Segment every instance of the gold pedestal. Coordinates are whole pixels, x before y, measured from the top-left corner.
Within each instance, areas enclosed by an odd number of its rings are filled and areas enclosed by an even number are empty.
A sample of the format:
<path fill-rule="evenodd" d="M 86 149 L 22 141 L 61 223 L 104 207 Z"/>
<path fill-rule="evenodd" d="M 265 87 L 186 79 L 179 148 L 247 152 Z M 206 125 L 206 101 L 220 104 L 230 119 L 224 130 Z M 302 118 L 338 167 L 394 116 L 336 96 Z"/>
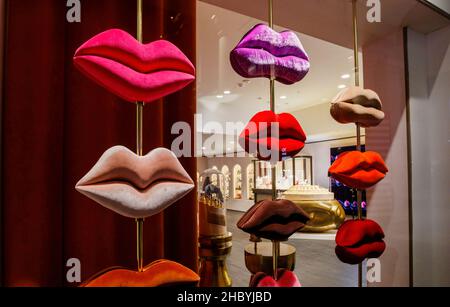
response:
<path fill-rule="evenodd" d="M 253 274 L 260 272 L 264 272 L 268 275 L 273 276 L 273 269 L 272 246 L 272 242 L 262 242 L 257 244 L 253 243 L 249 244 L 245 247 L 245 261 L 247 269 Z M 278 260 L 278 268 L 284 268 L 293 271 L 295 268 L 295 260 L 296 250 L 294 246 L 284 243 L 280 243 L 280 254 Z"/>
<path fill-rule="evenodd" d="M 341 206 L 337 200 L 318 200 L 304 201 L 292 200 L 296 205 L 302 208 L 305 212 L 309 214 L 310 218 L 305 227 L 303 227 L 299 232 L 319 233 L 337 229 L 345 220 L 346 215 L 344 210 Z"/>
<path fill-rule="evenodd" d="M 199 255 L 200 261 L 199 272 L 200 280 L 199 287 L 231 287 L 232 281 L 228 273 L 226 265 L 226 257 L 230 254 L 232 246 L 232 235 L 229 231 L 227 235 L 211 237 L 203 236 L 199 238 Z"/>

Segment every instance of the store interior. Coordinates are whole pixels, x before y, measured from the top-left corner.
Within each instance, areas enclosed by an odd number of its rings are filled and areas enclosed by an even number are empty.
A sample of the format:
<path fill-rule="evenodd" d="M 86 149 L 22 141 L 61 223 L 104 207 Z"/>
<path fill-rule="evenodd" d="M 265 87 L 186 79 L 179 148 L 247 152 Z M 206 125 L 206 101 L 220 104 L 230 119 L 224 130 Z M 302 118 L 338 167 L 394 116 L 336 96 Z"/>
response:
<path fill-rule="evenodd" d="M 255 113 L 269 108 L 268 79 L 245 79 L 238 75 L 229 64 L 229 53 L 253 25 L 266 22 L 267 16 L 266 8 L 250 6 L 238 1 L 197 1 L 197 112 L 202 117 L 196 128 L 197 144 L 197 185 L 201 193 L 205 170 L 215 169 L 226 177 L 220 183 L 226 202 L 229 231 L 233 233 L 233 248 L 227 261 L 229 272 L 235 286 L 247 286 L 251 275 L 243 251 L 249 243 L 249 236 L 236 227 L 236 222 L 257 201 L 265 198 L 271 189 L 271 165 L 247 154 L 238 142 L 239 128 L 225 129 L 227 122 L 245 125 Z M 295 159 L 277 163 L 277 197 L 283 197 L 289 189 L 313 189 L 319 194 L 331 193 L 344 211 L 346 220 L 356 218 L 356 191 L 346 187 L 328 177 L 328 169 L 339 153 L 356 148 L 356 130 L 353 124 L 339 125 L 330 115 L 330 103 L 338 92 L 353 85 L 355 76 L 352 36 L 351 4 L 337 1 L 327 1 L 334 8 L 315 14 L 310 13 L 318 9 L 315 4 L 302 5 L 303 11 L 294 9 L 294 1 L 289 1 L 289 7 L 279 0 L 274 8 L 275 30 L 280 31 L 288 29 L 296 32 L 309 56 L 312 69 L 302 82 L 288 86 L 276 82 L 275 92 L 277 113 L 286 112 L 293 114 L 308 135 L 305 146 Z M 360 138 L 363 148 L 382 150 L 392 165 L 407 156 L 407 137 L 404 106 L 395 105 L 395 100 L 406 98 L 406 93 L 391 86 L 406 81 L 391 74 L 404 68 L 401 41 L 403 34 L 401 26 L 409 26 L 410 31 L 424 35 L 441 29 L 440 38 L 448 32 L 448 22 L 424 6 L 403 0 L 404 7 L 390 2 L 389 8 L 383 7 L 383 22 L 380 27 L 363 21 L 360 27 L 361 48 L 359 52 L 360 73 L 362 86 L 385 88 L 386 109 L 392 112 L 387 119 L 388 123 L 375 128 L 362 129 Z M 386 195 L 386 190 L 391 191 L 395 178 L 407 177 L 407 165 L 400 162 L 385 186 L 374 188 L 363 194 L 363 214 L 384 219 L 384 226 L 391 235 L 391 244 L 400 244 L 381 257 L 386 271 L 395 268 L 396 273 L 383 283 L 375 283 L 371 286 L 411 284 L 410 263 L 399 261 L 402 255 L 412 261 L 414 252 L 410 250 L 408 216 L 405 212 L 409 204 L 407 183 L 398 185 L 395 194 Z M 301 231 L 292 236 L 289 243 L 296 247 L 296 262 L 295 271 L 305 286 L 358 286 L 358 267 L 342 263 L 334 255 L 336 227 L 306 231 Z M 390 71 L 383 71 L 378 66 L 384 57 L 394 68 Z M 381 55 L 380 51 L 388 47 L 392 53 Z M 364 18 L 364 8 L 360 6 L 360 18 Z M 403 13 L 402 18 L 395 16 L 399 11 Z M 341 12 L 333 17 L 331 12 Z M 322 27 L 314 27 L 319 22 Z M 420 284 L 420 276 L 415 283 Z M 218 183 L 217 177 L 212 181 Z"/>

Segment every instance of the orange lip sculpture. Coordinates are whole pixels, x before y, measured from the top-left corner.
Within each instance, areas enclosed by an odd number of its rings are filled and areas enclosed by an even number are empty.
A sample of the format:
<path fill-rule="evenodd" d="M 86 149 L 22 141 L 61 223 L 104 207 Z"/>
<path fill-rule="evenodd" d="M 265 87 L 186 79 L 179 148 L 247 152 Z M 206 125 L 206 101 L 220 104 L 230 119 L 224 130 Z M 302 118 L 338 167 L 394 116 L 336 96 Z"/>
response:
<path fill-rule="evenodd" d="M 330 168 L 329 170 L 330 176 L 349 187 L 359 189 L 366 189 L 374 185 L 383 179 L 388 171 L 388 169 L 383 159 L 378 153 L 369 151 L 362 153 L 358 151 L 353 151 L 349 152 L 346 152 L 340 155 Z"/>
<path fill-rule="evenodd" d="M 194 188 L 194 183 L 182 166 L 173 152 L 164 148 L 154 149 L 145 156 L 139 156 L 122 146 L 116 146 L 107 150 L 89 172 L 77 183 L 76 188 L 79 192 L 92 199 L 103 206 L 124 216 L 132 218 L 145 218 L 160 212 L 184 196 Z"/>
<path fill-rule="evenodd" d="M 175 286 L 196 286 L 199 280 L 199 277 L 196 273 L 180 264 L 167 260 L 158 260 L 146 266 L 142 272 L 134 271 L 122 268 L 112 268 L 100 273 L 83 283 L 82 287 L 152 287 Z"/>

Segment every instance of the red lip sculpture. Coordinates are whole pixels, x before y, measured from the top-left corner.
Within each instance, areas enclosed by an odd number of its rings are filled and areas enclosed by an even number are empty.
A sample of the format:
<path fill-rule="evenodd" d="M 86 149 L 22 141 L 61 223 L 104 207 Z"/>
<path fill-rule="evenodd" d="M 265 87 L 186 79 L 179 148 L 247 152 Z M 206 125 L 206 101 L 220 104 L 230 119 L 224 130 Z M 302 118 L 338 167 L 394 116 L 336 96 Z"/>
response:
<path fill-rule="evenodd" d="M 335 249 L 336 255 L 342 262 L 350 264 L 356 264 L 360 263 L 367 258 L 377 258 L 382 255 L 386 247 L 384 240 L 383 242 L 384 233 L 381 227 L 374 220 L 350 220 L 352 221 L 347 221 L 342 224 L 337 233 L 335 241 L 337 245 Z"/>
<path fill-rule="evenodd" d="M 278 156 L 276 160 L 283 160 L 294 156 L 303 149 L 306 138 L 305 133 L 299 123 L 293 115 L 286 113 L 276 114 L 271 111 L 263 111 L 256 114 L 250 121 L 240 135 L 239 140 L 239 144 L 250 154 L 257 154 L 260 160 L 274 160 L 274 156 Z M 275 123 L 279 126 L 279 134 L 272 136 L 272 128 Z"/>
<path fill-rule="evenodd" d="M 82 45 L 75 53 L 73 60 L 76 67 L 94 81 L 116 95 L 127 101 L 133 102 L 137 101 L 150 102 L 158 99 L 182 89 L 195 79 L 195 68 L 186 56 L 173 44 L 165 40 L 158 40 L 145 45 L 140 43 L 128 33 L 118 29 L 111 29 L 95 36 Z"/>
<path fill-rule="evenodd" d="M 352 151 L 350 152 L 346 152 L 340 155 L 330 168 L 329 172 L 332 177 L 342 183 L 350 187 L 358 189 L 366 189 L 374 185 L 383 179 L 388 171 L 388 168 L 379 153 L 369 151 L 364 153 L 357 151 Z"/>
<path fill-rule="evenodd" d="M 277 272 L 278 279 L 276 280 L 271 276 L 267 275 L 266 273 L 260 272 L 254 275 L 251 279 L 250 283 L 250 287 L 286 287 L 284 288 L 291 287 L 302 287 L 297 277 L 294 272 L 284 269 L 279 269 Z"/>

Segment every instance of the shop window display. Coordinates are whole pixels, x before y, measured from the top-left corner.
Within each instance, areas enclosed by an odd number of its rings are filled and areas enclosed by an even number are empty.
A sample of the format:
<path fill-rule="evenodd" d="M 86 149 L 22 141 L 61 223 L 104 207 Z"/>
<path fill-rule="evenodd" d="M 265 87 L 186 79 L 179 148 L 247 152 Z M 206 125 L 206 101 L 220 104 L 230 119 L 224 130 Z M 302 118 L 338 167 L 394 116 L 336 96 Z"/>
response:
<path fill-rule="evenodd" d="M 314 27 L 304 20 L 309 18 L 304 10 L 303 20 L 290 17 L 287 9 L 274 1 L 273 16 L 246 5 L 226 4 L 213 0 L 197 2 L 201 12 L 199 24 L 207 23 L 212 27 L 198 33 L 218 42 L 207 52 L 203 52 L 199 62 L 217 63 L 217 69 L 200 71 L 202 90 L 198 93 L 200 110 L 205 118 L 217 120 L 207 103 L 219 106 L 214 111 L 220 113 L 220 121 L 241 121 L 247 126 L 238 132 L 240 149 L 249 152 L 249 158 L 253 158 L 255 203 L 272 197 L 286 199 L 302 207 L 313 218 L 288 242 L 295 245 L 297 235 L 305 239 L 304 243 L 314 247 L 316 238 L 322 238 L 328 245 L 330 258 L 319 250 L 323 262 L 339 260 L 360 265 L 351 267 L 339 262 L 333 267 L 352 279 L 351 285 L 367 285 L 366 281 L 362 281 L 361 268 L 365 269 L 365 259 L 379 257 L 380 261 L 393 269 L 389 256 L 390 244 L 401 246 L 402 255 L 408 258 L 407 238 L 407 225 L 400 216 L 396 228 L 402 227 L 400 240 L 396 231 L 386 229 L 391 217 L 387 212 L 396 216 L 392 208 L 406 205 L 405 198 L 393 197 L 393 178 L 404 183 L 406 166 L 402 164 L 402 172 L 393 160 L 404 159 L 407 155 L 406 149 L 393 154 L 386 148 L 396 148 L 393 143 L 406 140 L 406 134 L 395 134 L 396 129 L 405 127 L 398 114 L 404 114 L 405 98 L 402 94 L 403 81 L 395 80 L 399 90 L 392 90 L 389 84 L 393 74 L 387 73 L 387 67 L 374 65 L 383 59 L 380 50 L 392 50 L 389 59 L 395 61 L 398 75 L 403 76 L 401 57 L 403 45 L 396 44 L 396 57 L 392 48 L 378 48 L 375 42 L 388 41 L 388 33 L 376 28 L 377 23 L 367 24 L 363 3 L 355 2 L 330 4 L 334 11 L 342 12 L 335 23 L 330 16 L 324 17 L 322 27 Z M 342 227 L 354 230 L 358 233 L 374 232 L 372 247 L 364 246 L 365 252 L 347 253 L 360 241 L 348 245 L 341 240 L 343 231 L 337 232 Z M 275 141 L 273 148 L 279 162 L 271 161 L 257 146 Z M 288 1 L 289 6 L 302 10 L 306 7 L 320 11 L 318 4 Z M 272 124 L 279 125 L 282 137 L 278 139 L 267 136 Z M 251 179 L 247 170 L 243 177 L 244 190 L 249 194 Z M 243 212 L 249 212 L 252 204 L 236 200 Z M 395 15 L 389 15 L 383 24 L 398 25 Z M 278 58 L 290 49 L 291 62 Z M 361 220 L 380 227 L 354 226 Z M 340 278 L 322 280 L 324 284 L 331 285 Z M 245 247 L 246 262 L 252 248 Z M 397 30 L 396 40 L 402 41 L 402 34 Z M 422 9 L 421 5 L 411 4 L 410 8 Z M 258 123 L 268 123 L 267 127 L 258 128 Z M 383 274 L 389 274 L 389 269 L 383 266 Z M 407 195 L 408 189 L 402 189 L 401 195 Z M 294 270 L 302 277 L 302 268 Z M 229 63 L 221 57 L 229 55 Z M 261 254 L 266 246 L 261 242 Z M 253 265 L 250 273 L 256 274 Z M 398 6 L 398 10 L 407 11 Z"/>
<path fill-rule="evenodd" d="M 385 286 L 450 286 L 449 198 L 448 111 L 450 75 L 450 7 L 438 0 L 322 0 L 177 0 L 89 1 L 68 1 L 68 13 L 53 0 L 37 4 L 32 1 L 0 1 L 1 124 L 0 282 L 1 286 L 147 287 L 184 286 L 216 287 Z"/>

